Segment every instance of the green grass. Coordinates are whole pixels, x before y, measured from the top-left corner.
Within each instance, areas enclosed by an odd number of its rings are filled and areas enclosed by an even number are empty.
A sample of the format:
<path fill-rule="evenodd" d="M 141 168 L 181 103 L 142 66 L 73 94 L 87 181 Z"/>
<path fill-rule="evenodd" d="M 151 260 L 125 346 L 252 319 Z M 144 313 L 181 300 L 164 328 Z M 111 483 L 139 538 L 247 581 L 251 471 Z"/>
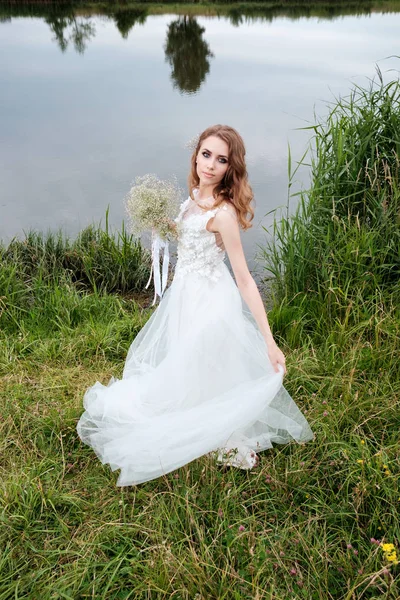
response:
<path fill-rule="evenodd" d="M 400 351 L 399 283 L 395 241 L 399 231 L 397 173 L 398 83 L 388 88 L 381 82 L 366 90 L 358 89 L 354 101 L 340 100 L 324 123 L 316 125 L 311 189 L 302 193 L 298 210 L 274 223 L 274 242 L 266 245 L 264 253 L 266 271 L 273 274 L 273 307 L 269 315 L 273 331 L 287 358 L 288 372 L 285 385 L 315 430 L 315 441 L 303 445 L 287 444 L 261 453 L 259 466 L 249 472 L 219 467 L 207 455 L 172 473 L 138 486 L 116 488 L 117 473 L 102 465 L 76 435 L 84 391 L 97 380 L 105 383 L 121 374 L 128 346 L 152 312 L 139 303 L 148 275 L 148 254 L 132 239 L 119 240 L 110 233 L 92 229 L 73 242 L 32 233 L 22 242 L 14 241 L 0 252 L 0 524 L 0 599 L 162 599 L 357 600 L 375 598 L 396 600 L 400 597 L 399 566 L 388 562 L 376 540 L 394 543 L 400 555 L 399 507 Z M 373 101 L 375 113 L 367 128 L 363 124 Z M 385 101 L 391 103 L 383 123 L 380 109 Z M 289 188 L 295 172 L 289 159 Z M 369 147 L 379 150 L 368 162 Z"/>
<path fill-rule="evenodd" d="M 399 589 L 393 578 L 397 568 L 389 567 L 385 576 L 382 550 L 369 538 L 396 542 L 399 537 L 398 445 L 400 385 L 388 368 L 372 370 L 354 344 L 333 353 L 331 344 L 288 352 L 289 368 L 287 387 L 309 418 L 317 437 L 313 444 L 283 446 L 262 454 L 261 466 L 251 472 L 218 469 L 206 456 L 171 474 L 137 487 L 115 488 L 116 475 L 97 461 L 90 450 L 79 442 L 75 428 L 84 391 L 97 380 L 107 382 L 110 376 L 119 376 L 122 360 L 111 335 L 97 341 L 89 337 L 76 353 L 75 363 L 71 355 L 71 341 L 65 343 L 66 358 L 46 359 L 41 346 L 28 359 L 15 357 L 3 378 L 1 427 L 2 559 L 0 598 L 83 598 L 92 594 L 97 598 L 168 598 L 174 591 L 178 598 L 231 598 L 343 598 L 354 586 L 358 586 L 353 598 L 398 598 Z"/>
<path fill-rule="evenodd" d="M 399 183 L 400 137 L 400 84 L 398 79 L 385 84 L 378 69 L 378 81 L 372 80 L 368 88 L 356 86 L 348 97 L 336 99 L 326 120 L 309 128 L 314 132 L 311 157 L 311 189 L 292 194 L 299 197 L 298 205 L 292 216 L 286 216 L 274 222 L 272 239 L 261 252 L 267 270 L 273 277 L 276 305 L 283 306 L 301 325 L 297 341 L 302 344 L 305 332 L 318 342 L 325 340 L 327 330 L 338 332 L 359 325 L 369 331 L 368 322 L 389 310 L 396 310 L 400 303 L 400 194 Z M 289 151 L 289 190 L 299 167 L 306 165 L 304 156 L 293 170 Z"/>

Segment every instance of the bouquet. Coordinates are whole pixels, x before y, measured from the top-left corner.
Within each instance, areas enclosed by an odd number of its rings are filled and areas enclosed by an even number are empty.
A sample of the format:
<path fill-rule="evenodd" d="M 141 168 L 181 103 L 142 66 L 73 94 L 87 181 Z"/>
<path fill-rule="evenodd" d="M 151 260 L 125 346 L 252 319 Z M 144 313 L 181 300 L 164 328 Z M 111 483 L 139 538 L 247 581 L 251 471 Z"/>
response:
<path fill-rule="evenodd" d="M 157 295 L 161 298 L 165 290 L 167 282 L 169 261 L 169 240 L 177 238 L 176 224 L 172 218 L 177 214 L 181 200 L 181 191 L 174 176 L 171 181 L 163 181 L 153 174 L 148 174 L 136 178 L 134 184 L 125 198 L 125 207 L 129 217 L 131 230 L 135 235 L 151 229 L 152 234 L 152 264 L 150 276 L 146 289 L 150 284 L 153 273 L 155 294 L 152 306 L 156 302 Z M 162 281 L 160 274 L 160 252 L 163 248 L 163 258 Z"/>

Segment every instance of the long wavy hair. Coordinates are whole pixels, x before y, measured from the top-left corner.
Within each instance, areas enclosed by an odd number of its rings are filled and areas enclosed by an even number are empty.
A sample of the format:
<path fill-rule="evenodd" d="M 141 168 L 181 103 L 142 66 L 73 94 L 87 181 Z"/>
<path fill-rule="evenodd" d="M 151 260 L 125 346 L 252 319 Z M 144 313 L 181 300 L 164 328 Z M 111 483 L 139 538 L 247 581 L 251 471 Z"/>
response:
<path fill-rule="evenodd" d="M 213 195 L 215 202 L 213 206 L 218 207 L 222 202 L 227 201 L 232 203 L 236 209 L 238 217 L 239 226 L 244 230 L 252 227 L 251 221 L 254 217 L 254 211 L 250 203 L 254 200 L 254 195 L 251 187 L 248 181 L 248 175 L 245 160 L 245 146 L 242 138 L 238 132 L 232 127 L 225 125 L 217 124 L 206 129 L 199 137 L 196 147 L 193 152 L 191 158 L 191 167 L 188 179 L 188 185 L 190 196 L 194 201 L 193 190 L 198 186 L 200 181 L 196 169 L 196 159 L 203 141 L 210 136 L 215 136 L 226 142 L 228 146 L 228 167 L 223 179 L 213 188 Z M 199 207 L 206 209 L 210 207 L 201 206 Z"/>

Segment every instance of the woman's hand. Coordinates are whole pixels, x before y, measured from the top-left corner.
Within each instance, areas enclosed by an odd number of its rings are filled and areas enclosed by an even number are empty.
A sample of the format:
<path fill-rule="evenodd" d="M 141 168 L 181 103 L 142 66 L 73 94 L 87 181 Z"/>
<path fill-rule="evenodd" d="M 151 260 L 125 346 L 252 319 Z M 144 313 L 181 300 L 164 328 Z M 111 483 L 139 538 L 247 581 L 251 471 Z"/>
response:
<path fill-rule="evenodd" d="M 173 238 L 177 238 L 177 224 L 170 218 L 166 217 L 152 227 L 152 233 L 153 237 L 156 235 L 163 237 L 167 234 L 171 234 Z"/>
<path fill-rule="evenodd" d="M 167 217 L 167 222 L 169 227 L 171 231 L 175 232 L 177 229 L 177 224 L 172 219 L 168 218 Z"/>
<path fill-rule="evenodd" d="M 163 223 L 166 225 L 167 229 L 172 235 L 173 237 L 177 237 L 177 224 L 171 219 L 167 217 L 164 220 L 163 218 Z"/>
<path fill-rule="evenodd" d="M 286 370 L 285 357 L 283 353 L 272 339 L 267 342 L 268 354 L 272 365 L 275 371 L 279 372 L 281 365 L 286 375 Z"/>

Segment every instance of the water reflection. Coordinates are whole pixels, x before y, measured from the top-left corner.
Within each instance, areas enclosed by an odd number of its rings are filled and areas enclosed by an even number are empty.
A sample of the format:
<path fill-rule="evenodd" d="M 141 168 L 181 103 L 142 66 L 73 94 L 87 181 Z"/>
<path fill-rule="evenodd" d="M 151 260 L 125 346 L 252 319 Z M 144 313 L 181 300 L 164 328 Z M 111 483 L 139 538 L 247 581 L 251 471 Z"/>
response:
<path fill-rule="evenodd" d="M 304 4 L 292 4 L 286 3 L 282 5 L 278 3 L 272 6 L 247 6 L 243 5 L 233 6 L 226 10 L 226 16 L 230 21 L 232 25 L 236 26 L 256 20 L 261 21 L 267 21 L 271 22 L 275 19 L 285 17 L 293 20 L 316 17 L 326 20 L 332 20 L 344 16 L 363 16 L 371 14 L 376 8 L 376 2 L 367 0 L 364 2 L 330 3 L 322 4 L 317 2 Z M 385 10 L 385 3 L 379 4 L 379 9 Z M 395 11 L 390 3 L 387 3 L 387 7 Z M 400 10 L 399 6 L 396 10 Z"/>
<path fill-rule="evenodd" d="M 172 68 L 171 78 L 173 83 L 173 88 L 178 88 L 181 92 L 190 93 L 197 92 L 209 71 L 210 67 L 209 58 L 214 57 L 206 41 L 202 38 L 205 28 L 200 26 L 196 19 L 189 16 L 183 16 L 171 22 L 168 26 L 166 43 L 164 47 L 166 58 Z"/>
<path fill-rule="evenodd" d="M 173 87 L 183 93 L 196 93 L 205 79 L 210 70 L 210 58 L 214 57 L 207 42 L 202 38 L 206 28 L 199 25 L 195 17 L 184 15 L 171 22 L 168 26 L 164 48 L 166 60 L 171 67 L 171 78 Z M 54 36 L 52 39 L 57 43 L 61 51 L 65 53 L 71 41 L 74 48 L 79 54 L 83 54 L 89 41 L 96 36 L 96 28 L 90 16 L 77 17 L 72 10 L 64 7 L 62 15 L 53 12 L 44 19 Z M 113 20 L 122 37 L 127 40 L 130 31 L 137 23 L 143 25 L 148 15 L 148 10 L 139 8 L 115 11 L 106 16 Z"/>
<path fill-rule="evenodd" d="M 145 8 L 133 8 L 121 11 L 117 11 L 110 15 L 114 20 L 117 28 L 121 34 L 124 39 L 127 39 L 130 31 L 137 22 L 142 25 L 146 23 L 145 22 L 149 11 Z"/>
<path fill-rule="evenodd" d="M 174 173 L 185 190 L 189 155 L 184 147 L 188 139 L 213 122 L 235 125 L 246 141 L 250 179 L 256 196 L 256 215 L 253 228 L 243 236 L 244 249 L 251 268 L 255 268 L 254 255 L 265 237 L 261 225 L 270 225 L 274 208 L 285 206 L 287 199 L 287 142 L 291 147 L 292 157 L 301 157 L 310 134 L 297 129 L 313 122 L 313 105 L 320 114 L 332 92 L 337 96 L 348 93 L 351 79 L 356 75 L 359 84 L 374 71 L 374 63 L 383 56 L 396 55 L 400 15 L 371 14 L 371 18 L 319 19 L 275 19 L 271 25 L 265 21 L 270 12 L 248 11 L 245 6 L 229 13 L 219 6 L 139 6 L 122 10 L 110 4 L 106 15 L 100 4 L 74 12 L 69 6 L 61 10 L 27 9 L 19 19 L 16 10 L 6 16 L 3 1 L 0 5 L 0 19 L 7 22 L 0 24 L 0 130 L 3 138 L 0 147 L 0 240 L 33 228 L 43 230 L 61 227 L 72 236 L 89 223 L 103 221 L 105 212 L 110 205 L 110 225 L 119 228 L 124 215 L 121 201 L 135 176 L 152 171 L 164 179 Z M 308 184 L 307 171 L 297 173 L 294 189 Z M 298 199 L 294 197 L 289 210 L 294 210 Z"/>
<path fill-rule="evenodd" d="M 194 6 L 184 1 L 180 3 L 185 5 L 180 9 L 179 2 L 174 2 L 174 12 L 196 16 L 223 16 L 229 18 L 233 25 L 242 23 L 243 21 L 253 17 L 265 20 L 271 20 L 282 17 L 287 17 L 294 20 L 304 17 L 318 17 L 326 19 L 332 19 L 342 16 L 371 14 L 375 12 L 399 12 L 399 7 L 391 0 L 352 0 L 340 2 L 333 0 L 317 0 L 306 2 L 299 0 L 279 0 L 274 3 L 255 2 L 250 4 L 230 2 L 227 7 L 220 3 L 207 2 L 202 5 L 201 1 Z M 75 3 L 66 1 L 57 2 L 35 1 L 17 1 L 10 2 L 2 1 L 0 8 L 0 20 L 21 16 L 40 17 L 45 17 L 51 13 L 64 14 L 66 11 L 70 13 L 77 10 Z M 148 2 L 143 4 L 126 2 L 103 2 L 95 6 L 91 4 L 87 9 L 87 14 L 105 15 L 112 17 L 118 13 L 118 18 L 128 21 L 138 15 L 155 14 L 163 14 L 159 4 Z M 84 3 L 79 8 L 79 14 L 84 14 L 85 10 Z M 171 12 L 167 1 L 165 5 L 165 13 Z"/>
<path fill-rule="evenodd" d="M 94 18 L 88 15 L 81 16 L 77 16 L 73 7 L 68 5 L 64 6 L 54 5 L 44 17 L 44 21 L 49 25 L 50 29 L 54 35 L 53 39 L 58 45 L 61 51 L 65 53 L 70 41 L 78 53 L 83 54 L 89 41 L 96 36 L 96 31 L 94 23 Z M 130 31 L 137 23 L 143 25 L 148 15 L 148 8 L 128 8 L 130 9 L 118 10 L 108 13 L 106 18 L 114 21 L 117 28 L 121 34 L 122 38 L 127 39 Z"/>
<path fill-rule="evenodd" d="M 56 41 L 61 51 L 65 52 L 70 42 L 72 42 L 74 48 L 79 54 L 83 54 L 86 48 L 86 44 L 90 39 L 94 38 L 96 33 L 95 26 L 90 17 L 76 17 L 73 13 L 67 16 L 56 16 L 52 15 L 45 18 L 45 22 L 49 25 L 50 29 L 54 35 L 53 40 Z"/>
<path fill-rule="evenodd" d="M 283 17 L 293 20 L 315 17 L 330 20 L 349 15 L 364 16 L 378 12 L 400 12 L 400 7 L 389 0 L 366 0 L 350 1 L 346 3 L 328 2 L 300 3 L 293 0 L 272 5 L 256 4 L 249 6 L 242 4 L 226 6 L 209 3 L 205 5 L 187 6 L 179 8 L 179 4 L 174 6 L 174 11 L 184 13 L 169 25 L 165 47 L 166 60 L 171 65 L 173 86 L 184 93 L 194 93 L 199 89 L 210 69 L 209 59 L 215 56 L 202 36 L 205 30 L 197 22 L 195 16 L 211 16 L 224 17 L 234 26 L 256 21 L 270 21 Z M 123 39 L 127 39 L 132 28 L 137 24 L 143 25 L 149 15 L 162 13 L 157 5 L 150 4 L 133 6 L 101 4 L 93 9 L 79 8 L 79 14 L 73 3 L 63 3 L 17 2 L 0 4 L 0 22 L 8 21 L 15 17 L 42 17 L 54 35 L 53 39 L 64 53 L 71 42 L 77 53 L 83 54 L 89 41 L 95 37 L 96 31 L 93 18 L 100 15 L 114 22 Z M 167 3 L 164 12 L 169 12 Z"/>

